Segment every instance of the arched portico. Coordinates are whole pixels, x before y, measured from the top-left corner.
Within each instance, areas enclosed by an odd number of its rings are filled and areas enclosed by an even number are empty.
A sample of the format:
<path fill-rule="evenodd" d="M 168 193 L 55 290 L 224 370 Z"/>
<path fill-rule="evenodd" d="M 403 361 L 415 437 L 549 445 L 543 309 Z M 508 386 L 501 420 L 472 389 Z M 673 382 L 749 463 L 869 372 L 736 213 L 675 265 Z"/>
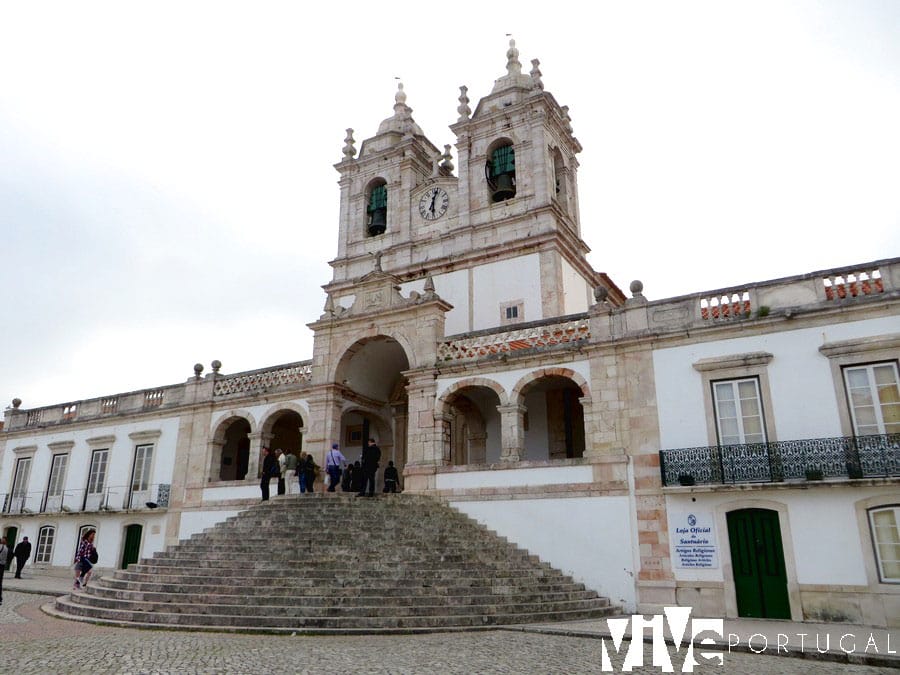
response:
<path fill-rule="evenodd" d="M 251 443 L 251 437 L 256 431 L 256 423 L 252 416 L 247 411 L 236 411 L 217 424 L 209 445 L 209 460 L 208 481 L 223 481 L 244 480 L 248 475 Z"/>
<path fill-rule="evenodd" d="M 585 402 L 590 401 L 590 391 L 587 381 L 577 372 L 567 368 L 544 368 L 528 374 L 517 382 L 510 396 L 511 406 L 520 417 L 522 432 L 521 459 L 557 459 L 584 457 L 586 445 Z"/>
<path fill-rule="evenodd" d="M 442 463 L 454 465 L 483 464 L 498 461 L 502 456 L 500 408 L 506 404 L 507 399 L 506 392 L 500 384 L 487 378 L 475 377 L 456 382 L 439 397 L 436 408 L 436 419 L 442 424 Z"/>

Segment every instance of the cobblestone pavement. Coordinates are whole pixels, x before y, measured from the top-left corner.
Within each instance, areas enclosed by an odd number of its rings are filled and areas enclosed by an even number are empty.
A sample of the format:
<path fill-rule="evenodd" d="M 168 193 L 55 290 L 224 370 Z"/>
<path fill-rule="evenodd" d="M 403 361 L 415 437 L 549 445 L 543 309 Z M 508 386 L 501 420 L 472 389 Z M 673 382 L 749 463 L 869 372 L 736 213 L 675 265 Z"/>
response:
<path fill-rule="evenodd" d="M 250 673 L 257 675 L 272 673 L 421 673 L 433 674 L 469 673 L 601 673 L 601 642 L 595 639 L 501 631 L 397 636 L 360 636 L 304 637 L 175 632 L 112 628 L 56 619 L 41 613 L 40 606 L 53 598 L 6 591 L 0 611 L 0 673 Z M 725 654 L 725 667 L 703 665 L 693 672 L 761 675 L 787 673 L 825 675 L 835 674 L 898 673 L 894 669 L 741 653 Z M 621 672 L 622 657 L 613 656 L 614 671 Z M 658 673 L 659 668 L 634 669 L 635 673 Z M 672 658 L 676 673 L 681 671 L 681 657 Z M 645 663 L 650 664 L 649 646 L 645 650 Z"/>

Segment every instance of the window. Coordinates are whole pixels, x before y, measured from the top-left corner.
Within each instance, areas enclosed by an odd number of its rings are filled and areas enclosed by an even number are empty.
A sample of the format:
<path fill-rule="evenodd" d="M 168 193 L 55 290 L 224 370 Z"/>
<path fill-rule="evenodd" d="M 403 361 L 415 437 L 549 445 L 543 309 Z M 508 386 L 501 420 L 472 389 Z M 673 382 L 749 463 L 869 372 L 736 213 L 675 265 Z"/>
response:
<path fill-rule="evenodd" d="M 151 467 L 153 452 L 153 445 L 140 445 L 135 448 L 135 457 L 132 481 L 132 491 L 143 491 L 149 488 L 151 473 Z"/>
<path fill-rule="evenodd" d="M 489 158 L 485 168 L 485 172 L 490 190 L 492 202 L 500 202 L 514 197 L 516 193 L 515 153 L 513 145 L 508 141 L 490 151 Z"/>
<path fill-rule="evenodd" d="M 102 494 L 104 490 L 108 460 L 108 449 L 102 449 L 93 451 L 88 483 L 88 487 L 87 491 L 89 495 L 93 495 Z"/>
<path fill-rule="evenodd" d="M 34 562 L 39 563 L 47 564 L 51 562 L 53 545 L 55 537 L 55 528 L 51 526 L 45 526 L 40 528 Z"/>
<path fill-rule="evenodd" d="M 382 179 L 378 179 L 371 187 L 369 193 L 367 203 L 367 231 L 370 236 L 378 236 L 386 231 L 387 193 L 386 182 Z"/>
<path fill-rule="evenodd" d="M 715 407 L 718 438 L 721 445 L 760 443 L 766 442 L 766 436 L 760 401 L 759 383 L 757 378 L 712 382 Z"/>
<path fill-rule="evenodd" d="M 12 491 L 12 502 L 10 506 L 12 513 L 20 513 L 25 510 L 27 498 L 27 488 L 30 475 L 32 457 L 20 457 L 16 463 L 16 468 Z"/>
<path fill-rule="evenodd" d="M 900 583 L 900 529 L 898 525 L 900 521 L 900 505 L 873 509 L 869 510 L 869 518 L 880 581 L 890 583 Z"/>
<path fill-rule="evenodd" d="M 898 374 L 896 362 L 886 362 L 844 368 L 844 375 L 854 434 L 859 436 L 900 433 L 900 388 L 898 388 Z"/>
<path fill-rule="evenodd" d="M 500 303 L 500 325 L 506 325 L 520 323 L 524 321 L 524 300 L 515 300 L 515 301 Z"/>
<path fill-rule="evenodd" d="M 47 493 L 49 497 L 58 497 L 62 495 L 67 464 L 68 459 L 68 455 L 63 454 L 53 456 Z"/>

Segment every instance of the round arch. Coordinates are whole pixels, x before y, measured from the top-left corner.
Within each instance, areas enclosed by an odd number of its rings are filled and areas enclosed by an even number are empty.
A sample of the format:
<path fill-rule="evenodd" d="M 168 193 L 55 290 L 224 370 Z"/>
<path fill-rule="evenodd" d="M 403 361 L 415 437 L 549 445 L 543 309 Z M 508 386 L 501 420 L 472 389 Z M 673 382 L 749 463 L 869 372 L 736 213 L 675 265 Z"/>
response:
<path fill-rule="evenodd" d="M 368 346 L 378 343 L 395 343 L 403 353 L 406 361 L 404 369 L 413 369 L 419 367 L 417 354 L 412 342 L 405 334 L 399 331 L 387 331 L 360 338 L 349 338 L 334 351 L 342 355 L 336 360 L 333 369 L 329 374 L 329 379 L 339 384 L 345 383 L 350 368 L 355 357 Z"/>
<path fill-rule="evenodd" d="M 506 392 L 502 385 L 494 380 L 483 377 L 469 377 L 452 384 L 436 398 L 435 413 L 440 414 L 446 412 L 449 402 L 456 393 L 463 389 L 471 387 L 485 387 L 494 391 L 497 395 L 501 405 L 507 405 L 508 397 Z"/>
<path fill-rule="evenodd" d="M 540 379 L 548 377 L 561 377 L 571 380 L 581 391 L 583 397 L 590 397 L 590 388 L 588 383 L 585 378 L 575 371 L 567 368 L 556 367 L 544 368 L 531 372 L 519 379 L 513 388 L 508 400 L 520 405 L 523 404 L 524 392 L 530 384 Z"/>
<path fill-rule="evenodd" d="M 308 411 L 300 404 L 293 402 L 284 402 L 272 406 L 261 416 L 260 431 L 264 434 L 268 434 L 272 433 L 272 429 L 281 414 L 288 411 L 295 413 L 300 417 L 303 429 L 308 428 Z"/>
<path fill-rule="evenodd" d="M 207 480 L 212 481 L 220 481 L 243 480 L 249 472 L 250 436 L 257 432 L 258 425 L 254 416 L 246 410 L 232 410 L 217 422 L 209 442 L 209 458 Z"/>

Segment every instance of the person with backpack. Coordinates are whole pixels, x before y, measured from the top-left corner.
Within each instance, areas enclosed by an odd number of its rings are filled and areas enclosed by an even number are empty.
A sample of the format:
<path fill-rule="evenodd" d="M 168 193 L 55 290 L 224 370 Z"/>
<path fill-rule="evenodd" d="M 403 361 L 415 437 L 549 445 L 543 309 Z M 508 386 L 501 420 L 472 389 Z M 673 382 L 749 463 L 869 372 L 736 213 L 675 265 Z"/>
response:
<path fill-rule="evenodd" d="M 75 578 L 73 590 L 77 590 L 87 587 L 94 566 L 98 560 L 98 554 L 96 549 L 93 544 L 97 531 L 93 529 L 89 529 L 84 534 L 77 550 L 75 558 Z"/>
<path fill-rule="evenodd" d="M 0 604 L 2 604 L 2 586 L 4 573 L 6 568 L 6 564 L 9 554 L 9 549 L 7 545 L 7 538 L 3 536 L 0 540 Z"/>

